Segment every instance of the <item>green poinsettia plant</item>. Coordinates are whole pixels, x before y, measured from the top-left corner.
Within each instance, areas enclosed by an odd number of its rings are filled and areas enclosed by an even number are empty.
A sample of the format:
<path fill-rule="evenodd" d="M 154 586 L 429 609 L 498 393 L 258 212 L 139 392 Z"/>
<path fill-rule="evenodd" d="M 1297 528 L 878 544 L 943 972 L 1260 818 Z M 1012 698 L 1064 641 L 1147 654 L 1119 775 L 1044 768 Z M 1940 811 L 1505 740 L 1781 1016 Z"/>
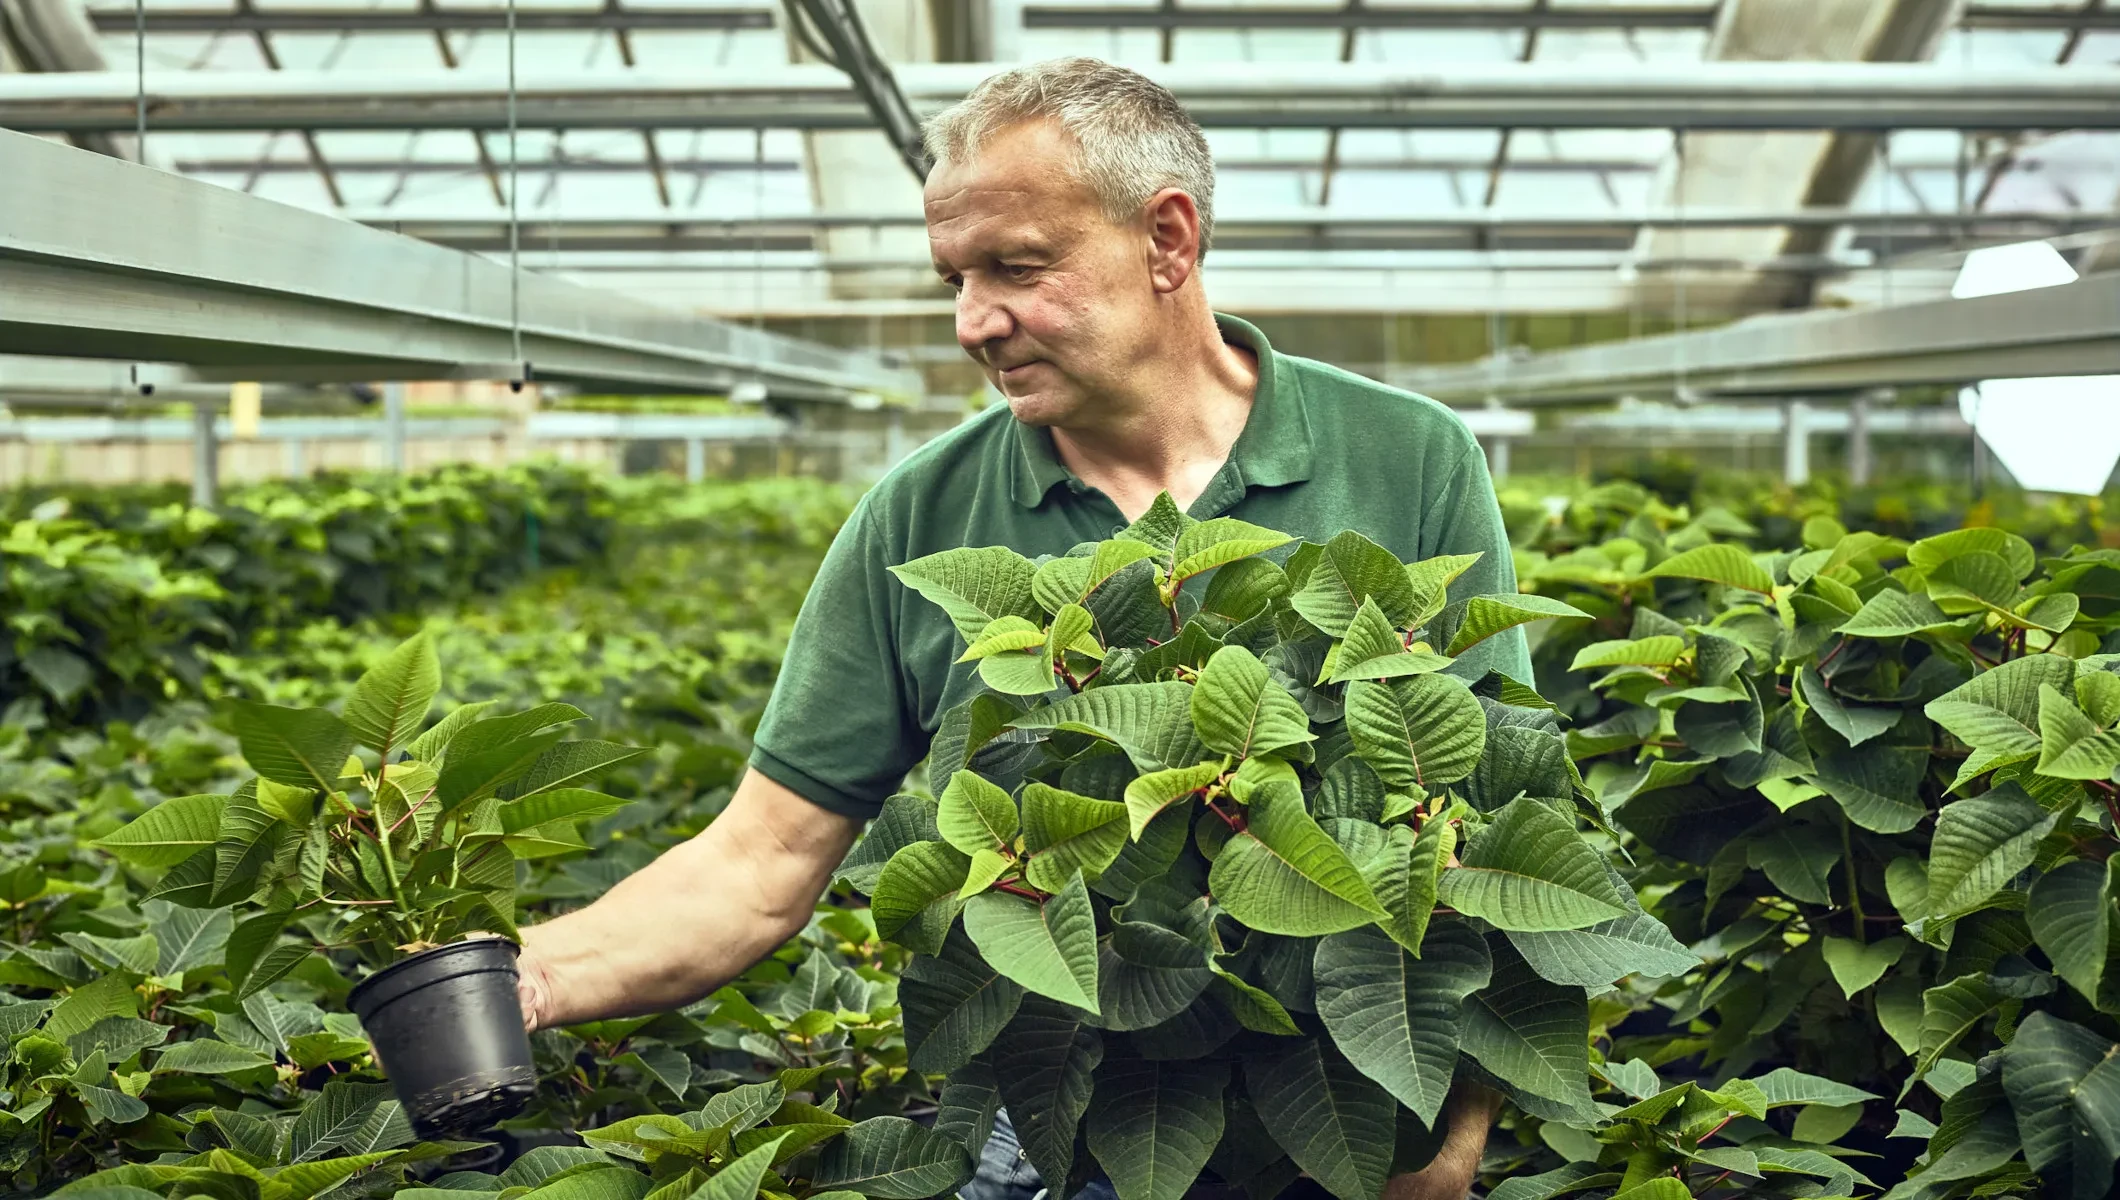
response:
<path fill-rule="evenodd" d="M 563 702 L 501 714 L 488 702 L 460 705 L 432 724 L 427 719 L 442 680 L 432 641 L 424 632 L 407 641 L 357 680 L 338 711 L 238 702 L 231 719 L 244 759 L 257 774 L 230 794 L 204 794 L 167 799 L 95 843 L 134 869 L 159 873 L 143 898 L 201 910 L 233 908 L 242 914 L 228 937 L 227 972 L 238 999 L 266 988 L 322 949 L 371 969 L 476 932 L 516 936 L 517 862 L 586 851 L 580 823 L 617 812 L 626 802 L 581 786 L 644 750 L 567 734 L 586 714 Z"/>
<path fill-rule="evenodd" d="M 943 717 L 927 766 L 939 797 L 895 796 L 841 872 L 869 896 L 878 930 L 916 953 L 899 988 L 911 1068 L 944 1078 L 937 1129 L 957 1141 L 965 1173 L 1003 1103 L 1030 1160 L 1058 1193 L 1101 1169 L 1124 1200 L 1174 1200 L 1205 1173 L 1266 1196 L 1304 1172 L 1345 1200 L 1375 1198 L 1391 1174 L 1423 1166 L 1441 1139 L 1445 1096 L 1460 1076 L 1481 1080 L 1542 1113 L 1590 1111 L 1588 986 L 1692 960 L 1643 908 L 1580 825 L 1589 808 L 1553 715 L 1527 683 L 1493 672 L 1469 683 L 1446 670 L 1490 636 L 1532 621 L 1584 616 L 1566 603 L 1524 595 L 1448 596 L 1473 554 L 1406 563 L 1358 532 L 1311 544 L 1234 518 L 1192 519 L 1165 496 L 1120 535 L 1038 563 L 1001 547 L 946 551 L 894 568 L 900 578 L 950 615 L 984 688 Z"/>
<path fill-rule="evenodd" d="M 1899 1200 L 1978 1195 L 2108 1196 L 2120 1143 L 2120 972 L 2110 968 L 2119 888 L 2111 877 L 2120 763 L 2120 552 L 2082 550 L 2041 561 L 2023 537 L 1986 527 L 1907 542 L 1815 518 L 1797 551 L 1755 554 L 1684 525 L 1667 538 L 1651 528 L 1533 565 L 1525 584 L 1597 616 L 1545 646 L 1545 662 L 1564 649 L 1589 698 L 1568 741 L 1637 864 L 1631 873 L 1657 913 L 1705 960 L 1681 978 L 1631 990 L 1610 1055 L 1610 1104 L 1593 1119 L 1550 1122 L 1540 1138 L 1563 1165 L 1501 1185 L 1516 1200 L 1600 1186 L 1680 1188 L 1672 1196 L 1888 1193 Z"/>

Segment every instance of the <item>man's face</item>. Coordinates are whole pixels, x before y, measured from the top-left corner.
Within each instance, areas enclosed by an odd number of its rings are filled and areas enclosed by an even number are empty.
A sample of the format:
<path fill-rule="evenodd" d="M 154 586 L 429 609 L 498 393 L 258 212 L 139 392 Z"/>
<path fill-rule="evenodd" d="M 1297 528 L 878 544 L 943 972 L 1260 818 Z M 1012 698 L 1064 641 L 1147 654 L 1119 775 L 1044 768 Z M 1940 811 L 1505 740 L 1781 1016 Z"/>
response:
<path fill-rule="evenodd" d="M 1119 386 L 1152 339 L 1153 289 L 1149 275 L 1146 231 L 1110 221 L 1089 188 L 1067 170 L 1077 149 L 1055 123 L 1034 121 L 1000 131 L 968 162 L 942 164 L 925 185 L 924 204 L 934 268 L 956 291 L 957 339 L 1007 399 L 1016 418 L 1035 425 L 1074 425 L 1088 416 L 1095 396 Z"/>

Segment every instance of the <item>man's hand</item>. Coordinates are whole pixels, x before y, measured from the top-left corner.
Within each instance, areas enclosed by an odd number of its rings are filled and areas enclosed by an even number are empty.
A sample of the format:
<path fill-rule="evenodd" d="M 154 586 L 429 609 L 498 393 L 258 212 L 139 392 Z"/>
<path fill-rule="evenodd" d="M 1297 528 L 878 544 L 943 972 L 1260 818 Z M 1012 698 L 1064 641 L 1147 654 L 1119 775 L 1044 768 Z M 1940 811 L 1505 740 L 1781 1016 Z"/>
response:
<path fill-rule="evenodd" d="M 527 1029 L 676 1009 L 708 994 L 767 955 L 802 929 L 860 828 L 858 820 L 828 812 L 754 770 L 745 774 L 727 808 L 703 833 L 673 848 L 582 910 L 524 930 L 518 990 Z"/>
<path fill-rule="evenodd" d="M 1491 1089 L 1464 1079 L 1453 1086 L 1446 1108 L 1448 1127 L 1444 1143 L 1429 1164 L 1418 1172 L 1396 1176 L 1387 1181 L 1382 1200 L 1464 1200 L 1474 1182 L 1491 1127 L 1503 1098 Z"/>

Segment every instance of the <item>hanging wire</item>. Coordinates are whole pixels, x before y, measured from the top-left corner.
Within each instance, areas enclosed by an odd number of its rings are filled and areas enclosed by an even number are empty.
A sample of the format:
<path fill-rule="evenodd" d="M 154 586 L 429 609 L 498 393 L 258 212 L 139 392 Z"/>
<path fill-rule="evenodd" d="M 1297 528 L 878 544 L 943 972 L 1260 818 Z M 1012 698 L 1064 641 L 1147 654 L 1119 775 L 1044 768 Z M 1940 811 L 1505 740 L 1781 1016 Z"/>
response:
<path fill-rule="evenodd" d="M 513 378 L 510 386 L 519 392 L 530 372 L 524 358 L 521 323 L 521 262 L 520 255 L 517 54 L 517 0 L 508 0 L 506 14 L 507 97 L 506 105 L 508 159 L 508 216 L 510 275 L 510 316 Z"/>
<path fill-rule="evenodd" d="M 1877 136 L 1876 151 L 1880 189 L 1881 236 L 1882 300 L 1885 305 L 1893 304 L 1893 252 L 1891 223 L 1893 178 L 1891 165 L 1889 133 L 1881 133 Z"/>
<path fill-rule="evenodd" d="M 1677 268 L 1675 276 L 1674 319 L 1677 333 L 1683 335 L 1687 328 L 1687 280 L 1691 267 L 1688 257 L 1686 211 L 1686 131 L 1680 130 L 1674 133 L 1675 170 L 1674 207 Z M 1686 340 L 1681 336 L 1675 340 L 1675 397 L 1684 403 L 1687 390 L 1687 369 Z"/>
<path fill-rule="evenodd" d="M 144 0 L 135 0 L 135 31 L 136 83 L 135 110 L 136 128 L 135 159 L 142 165 L 146 164 L 145 145 L 146 125 L 145 70 L 145 29 Z M 139 365 L 135 363 L 129 367 L 129 380 L 136 393 L 140 390 Z"/>

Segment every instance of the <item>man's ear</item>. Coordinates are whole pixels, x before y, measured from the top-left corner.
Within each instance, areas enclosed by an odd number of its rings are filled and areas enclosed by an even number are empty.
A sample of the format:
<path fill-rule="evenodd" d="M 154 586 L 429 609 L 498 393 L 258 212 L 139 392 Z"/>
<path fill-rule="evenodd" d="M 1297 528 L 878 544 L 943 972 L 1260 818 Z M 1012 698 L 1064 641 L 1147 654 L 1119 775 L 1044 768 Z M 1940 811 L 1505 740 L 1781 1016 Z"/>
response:
<path fill-rule="evenodd" d="M 1193 198 L 1183 190 L 1170 188 L 1158 193 L 1147 202 L 1145 213 L 1149 238 L 1149 267 L 1152 284 L 1157 292 L 1167 294 L 1177 292 L 1195 275 L 1200 255 L 1200 226 L 1199 213 Z"/>

